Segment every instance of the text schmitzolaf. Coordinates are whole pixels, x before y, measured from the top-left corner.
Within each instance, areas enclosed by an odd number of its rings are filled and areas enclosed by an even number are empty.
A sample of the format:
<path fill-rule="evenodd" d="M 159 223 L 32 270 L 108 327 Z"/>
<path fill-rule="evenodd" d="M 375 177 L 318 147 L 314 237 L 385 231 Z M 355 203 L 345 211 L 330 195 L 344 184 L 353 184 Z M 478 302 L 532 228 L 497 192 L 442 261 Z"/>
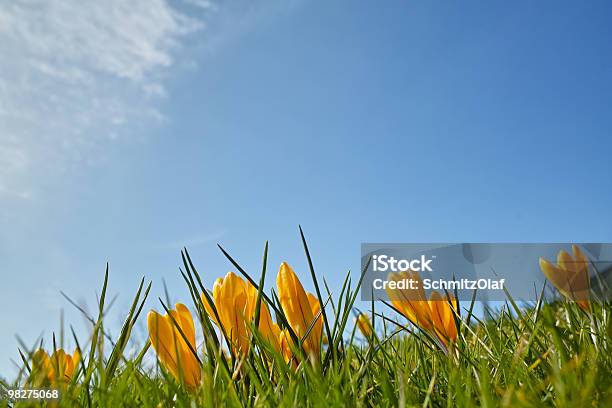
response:
<path fill-rule="evenodd" d="M 473 290 L 477 289 L 482 290 L 504 290 L 505 279 L 501 279 L 497 280 L 493 279 L 468 279 L 466 278 L 453 280 L 437 279 L 432 279 L 426 278 L 421 280 L 410 278 L 390 280 L 386 280 L 379 278 L 373 280 L 373 289 L 413 289 L 417 290 L 421 288 L 427 290 L 431 289 L 438 290 Z"/>

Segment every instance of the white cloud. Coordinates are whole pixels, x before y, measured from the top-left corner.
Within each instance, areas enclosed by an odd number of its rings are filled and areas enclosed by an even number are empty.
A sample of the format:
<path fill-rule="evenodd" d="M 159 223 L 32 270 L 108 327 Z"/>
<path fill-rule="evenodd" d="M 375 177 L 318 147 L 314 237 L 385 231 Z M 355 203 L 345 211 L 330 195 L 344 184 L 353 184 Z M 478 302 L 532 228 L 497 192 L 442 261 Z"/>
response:
<path fill-rule="evenodd" d="M 215 9 L 215 5 L 212 1 L 206 0 L 185 0 L 186 3 L 191 5 L 197 7 L 204 9 Z"/>
<path fill-rule="evenodd" d="M 51 1 L 41 0 L 17 0 L 4 3 L 0 11 L 0 167 L 0 199 L 8 197 L 26 198 L 35 194 L 35 179 L 62 172 L 73 163 L 89 162 L 94 158 L 98 147 L 124 134 L 125 127 L 138 121 L 160 120 L 163 116 L 156 108 L 156 100 L 166 95 L 164 81 L 178 56 L 186 35 L 201 28 L 201 22 L 180 12 L 165 0 L 112 0 L 98 1 L 76 0 Z M 198 1 L 202 6 L 209 2 Z"/>

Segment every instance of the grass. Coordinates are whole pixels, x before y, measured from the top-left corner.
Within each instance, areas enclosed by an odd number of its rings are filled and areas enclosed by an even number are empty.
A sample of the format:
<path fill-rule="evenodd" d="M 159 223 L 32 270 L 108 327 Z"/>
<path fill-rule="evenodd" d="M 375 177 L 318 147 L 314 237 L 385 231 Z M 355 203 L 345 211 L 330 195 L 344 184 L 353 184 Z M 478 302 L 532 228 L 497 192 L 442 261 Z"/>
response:
<path fill-rule="evenodd" d="M 141 282 L 118 338 L 109 338 L 104 329 L 108 273 L 107 269 L 96 316 L 87 316 L 93 327 L 88 341 L 81 341 L 71 332 L 83 355 L 77 376 L 63 387 L 61 400 L 48 405 L 72 407 L 128 406 L 167 407 L 218 406 L 243 407 L 276 406 L 309 406 L 316 407 L 345 406 L 407 406 L 430 407 L 479 406 L 491 407 L 554 406 L 559 407 L 612 406 L 612 327 L 610 302 L 592 303 L 592 313 L 587 313 L 571 302 L 561 301 L 518 307 L 509 295 L 506 305 L 496 312 L 487 308 L 480 318 L 472 314 L 473 304 L 461 304 L 457 322 L 460 326 L 458 342 L 449 352 L 380 302 L 371 305 L 375 336 L 366 340 L 354 329 L 354 305 L 361 282 L 354 284 L 348 275 L 338 295 L 331 294 L 326 283 L 319 285 L 305 240 L 304 247 L 318 297 L 325 308 L 323 333 L 328 340 L 318 364 L 301 363 L 297 369 L 287 365 L 253 330 L 252 351 L 244 358 L 230 358 L 218 346 L 223 343 L 223 334 L 213 329 L 199 295 L 205 288 L 187 252 L 183 252 L 181 274 L 192 295 L 191 304 L 199 323 L 201 343 L 196 351 L 202 365 L 202 384 L 197 390 L 189 390 L 154 362 L 153 353 L 148 342 L 132 355 L 126 352 L 134 326 L 139 319 L 151 286 Z M 28 373 L 31 350 L 22 347 L 23 373 L 12 383 L 0 382 L 0 396 L 8 389 L 23 385 Z M 285 319 L 274 292 L 260 287 L 257 302 L 266 302 L 276 313 L 276 320 L 282 323 Z M 267 244 L 259 277 L 256 281 L 221 247 L 233 266 L 256 286 L 264 282 L 267 266 Z M 40 402 L 19 402 L 15 406 L 38 406 Z M 7 399 L 0 401 L 0 407 L 14 406 Z"/>

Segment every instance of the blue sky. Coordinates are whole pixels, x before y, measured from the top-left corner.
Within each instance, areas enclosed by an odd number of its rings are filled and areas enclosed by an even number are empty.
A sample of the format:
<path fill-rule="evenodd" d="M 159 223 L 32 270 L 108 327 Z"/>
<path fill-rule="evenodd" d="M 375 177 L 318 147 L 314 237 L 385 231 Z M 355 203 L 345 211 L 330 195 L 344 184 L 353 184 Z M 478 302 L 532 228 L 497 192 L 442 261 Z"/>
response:
<path fill-rule="evenodd" d="M 120 295 L 109 316 L 109 328 L 115 335 L 141 275 L 154 282 L 149 306 L 157 308 L 164 278 L 174 300 L 188 300 L 178 272 L 181 246 L 187 246 L 208 285 L 232 268 L 215 247 L 220 242 L 251 272 L 259 269 L 264 242 L 270 240 L 270 286 L 280 261 L 287 260 L 311 289 L 297 226 L 304 226 L 318 273 L 336 289 L 347 270 L 358 270 L 360 242 L 612 242 L 611 192 L 612 98 L 611 7 L 608 2 L 358 2 L 225 2 L 156 0 L 94 5 L 67 1 L 43 11 L 20 2 L 0 10 L 0 53 L 10 56 L 0 72 L 0 229 L 2 333 L 0 337 L 0 374 L 9 377 L 15 373 L 8 359 L 17 359 L 15 333 L 28 342 L 59 329 L 60 308 L 65 310 L 66 321 L 84 335 L 86 324 L 58 292 L 62 290 L 93 311 L 106 260 L 110 262 L 110 292 Z"/>

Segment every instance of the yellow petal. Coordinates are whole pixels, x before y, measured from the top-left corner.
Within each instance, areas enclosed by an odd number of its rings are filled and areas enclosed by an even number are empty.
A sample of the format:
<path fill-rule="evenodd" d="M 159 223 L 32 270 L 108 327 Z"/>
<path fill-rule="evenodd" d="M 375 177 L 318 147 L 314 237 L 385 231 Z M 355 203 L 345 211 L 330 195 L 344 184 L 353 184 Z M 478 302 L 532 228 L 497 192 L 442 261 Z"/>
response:
<path fill-rule="evenodd" d="M 388 295 L 394 307 L 400 311 L 404 316 L 414 324 L 425 330 L 429 330 L 432 328 L 431 313 L 425 294 L 420 276 L 417 272 L 411 271 L 406 271 L 397 273 L 390 273 L 387 280 L 396 282 L 413 280 L 416 284 L 417 289 L 386 289 Z"/>
<path fill-rule="evenodd" d="M 576 271 L 576 265 L 573 259 L 569 253 L 564 250 L 560 250 L 558 254 L 557 259 L 557 266 L 560 268 L 572 273 Z"/>
<path fill-rule="evenodd" d="M 193 318 L 187 307 L 184 304 L 178 303 L 175 306 L 175 310 L 171 310 L 173 316 L 187 339 L 187 343 L 179 331 L 173 325 L 175 332 L 174 334 L 177 339 L 180 339 L 179 359 L 177 362 L 182 371 L 184 383 L 189 387 L 194 388 L 199 384 L 201 376 L 201 370 L 200 365 L 194 353 L 196 352 L 195 329 Z"/>
<path fill-rule="evenodd" d="M 50 358 L 48 354 L 42 349 L 38 349 L 32 356 L 33 366 L 38 367 L 42 369 L 48 369 L 50 364 Z"/>
<path fill-rule="evenodd" d="M 280 350 L 279 337 L 280 328 L 273 321 L 268 307 L 265 301 L 262 298 L 260 309 L 259 324 L 258 329 L 268 343 L 269 342 L 276 351 Z M 250 321 L 254 320 L 257 298 L 257 289 L 249 283 L 248 286 L 247 315 Z"/>
<path fill-rule="evenodd" d="M 567 270 L 557 267 L 547 260 L 541 257 L 539 261 L 540 268 L 548 280 L 565 296 L 569 295 L 568 288 L 569 290 L 568 274 Z"/>
<path fill-rule="evenodd" d="M 49 382 L 53 382 L 55 376 L 53 368 L 50 359 L 50 355 L 42 349 L 38 349 L 32 356 L 33 369 L 32 374 L 33 374 L 32 378 L 34 382 L 37 386 L 43 385 L 45 381 Z"/>
<path fill-rule="evenodd" d="M 320 313 L 321 309 L 321 305 L 318 299 L 314 294 L 307 292 L 307 296 L 312 313 L 313 319 L 317 319 L 313 327 L 309 336 L 314 340 L 319 341 L 318 339 L 321 339 L 322 335 L 323 327 L 323 317 Z M 312 323 L 312 321 L 308 323 L 308 328 Z"/>
<path fill-rule="evenodd" d="M 149 335 L 150 340 L 159 360 L 164 366 L 169 371 L 178 379 L 180 378 L 177 363 L 175 339 L 173 331 L 166 318 L 153 310 L 148 313 L 147 319 Z"/>
<path fill-rule="evenodd" d="M 577 301 L 580 307 L 587 311 L 590 310 L 589 300 L 590 294 L 590 284 L 588 260 L 575 244 L 572 249 L 575 255 L 575 259 L 570 256 L 567 252 L 563 250 L 558 253 L 557 259 L 558 265 L 556 266 L 551 263 L 544 258 L 540 258 L 540 268 L 546 277 L 557 289 L 562 295 L 571 300 Z"/>
<path fill-rule="evenodd" d="M 54 379 L 57 381 L 64 382 L 69 379 L 72 374 L 72 361 L 71 357 L 67 355 L 63 349 L 57 349 L 51 357 L 51 364 L 53 368 L 54 374 Z"/>
<path fill-rule="evenodd" d="M 70 381 L 74 372 L 75 367 L 72 359 L 71 356 L 66 355 L 65 363 L 65 367 L 63 375 L 65 381 Z"/>
<path fill-rule="evenodd" d="M 195 333 L 195 328 L 193 319 L 191 313 L 185 305 L 181 303 L 177 303 L 174 308 L 177 312 L 178 319 L 176 320 L 184 334 L 192 348 L 194 349 L 196 348 Z M 180 340 L 183 340 L 182 335 Z"/>
<path fill-rule="evenodd" d="M 201 300 L 208 315 L 218 327 L 220 323 L 218 322 L 212 307 L 209 303 L 205 295 L 201 293 Z M 214 304 L 215 299 L 219 296 L 219 292 L 224 279 L 221 278 L 217 278 L 214 283 L 213 287 L 213 291 L 212 299 Z"/>
<path fill-rule="evenodd" d="M 250 282 L 246 282 L 247 289 L 246 292 L 247 296 L 246 303 L 245 317 L 247 321 L 253 321 L 254 317 L 255 317 L 257 298 L 258 291 Z M 265 305 L 265 302 L 261 301 L 262 307 Z M 261 309 L 260 312 L 261 314 Z"/>
<path fill-rule="evenodd" d="M 372 329 L 372 325 L 368 316 L 363 313 L 360 313 L 357 318 L 356 321 L 358 327 L 362 334 L 367 338 L 371 337 L 372 335 L 373 330 Z"/>
<path fill-rule="evenodd" d="M 250 346 L 249 335 L 245 318 L 247 311 L 247 289 L 245 281 L 232 272 L 228 272 L 224 278 L 219 290 L 215 299 L 215 305 L 219 313 L 222 324 L 227 336 L 231 337 L 232 351 L 243 355 L 247 353 Z"/>
<path fill-rule="evenodd" d="M 80 362 L 81 358 L 81 354 L 79 350 L 80 349 L 75 349 L 74 353 L 73 351 L 72 359 L 74 366 L 77 367 Z"/>
<path fill-rule="evenodd" d="M 310 302 L 307 295 L 296 274 L 288 264 L 283 261 L 277 276 L 277 285 L 281 306 L 292 329 L 300 339 L 305 335 L 309 325 L 313 320 L 313 316 Z M 317 356 L 320 352 L 320 335 L 316 338 L 317 333 L 310 333 L 304 344 L 304 348 L 307 353 Z"/>
<path fill-rule="evenodd" d="M 588 300 L 589 296 L 590 288 L 589 260 L 580 249 L 577 245 L 572 245 L 572 250 L 574 255 L 574 259 L 576 267 L 576 273 L 572 281 L 572 290 L 579 292 L 578 295 L 577 300 Z"/>
<path fill-rule="evenodd" d="M 434 291 L 431 295 L 429 304 L 432 312 L 432 319 L 435 332 L 439 339 L 447 346 L 448 346 L 451 341 L 454 342 L 458 335 L 453 312 L 447 298 L 442 297 L 438 292 Z M 451 304 L 456 305 L 456 301 L 451 298 Z"/>
<path fill-rule="evenodd" d="M 183 304 L 177 303 L 174 310 L 169 310 L 169 314 L 163 316 L 154 311 L 150 311 L 148 315 L 148 326 L 151 343 L 162 365 L 178 380 L 182 380 L 188 387 L 193 388 L 199 384 L 201 376 L 201 370 L 200 365 L 194 353 L 196 349 L 195 336 L 195 329 L 192 316 L 187 307 Z"/>
<path fill-rule="evenodd" d="M 286 363 L 290 363 L 292 359 L 294 368 L 297 367 L 297 362 L 295 358 L 293 358 L 293 353 L 291 349 L 290 342 L 290 335 L 286 329 L 279 332 L 279 341 L 281 353 Z"/>

